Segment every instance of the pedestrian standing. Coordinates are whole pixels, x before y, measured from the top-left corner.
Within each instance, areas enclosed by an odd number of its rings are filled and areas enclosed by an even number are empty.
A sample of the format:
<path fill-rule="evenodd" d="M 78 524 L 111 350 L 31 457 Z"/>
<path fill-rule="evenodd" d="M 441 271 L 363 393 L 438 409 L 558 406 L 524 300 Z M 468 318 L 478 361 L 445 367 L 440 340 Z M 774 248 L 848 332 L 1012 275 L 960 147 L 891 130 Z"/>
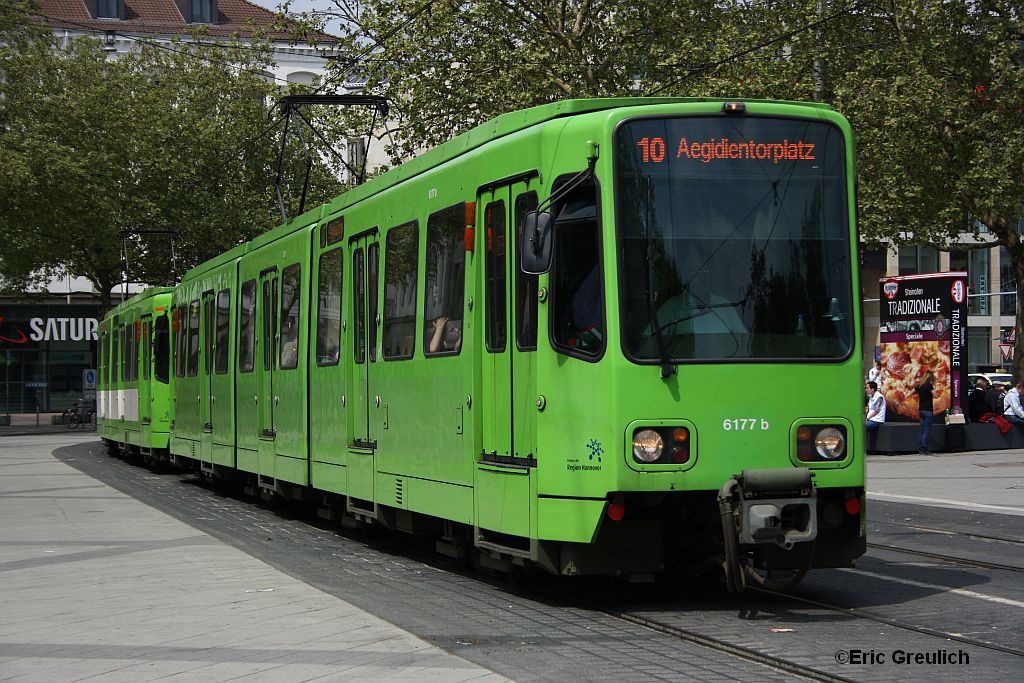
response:
<path fill-rule="evenodd" d="M 865 385 L 865 393 L 869 398 L 865 422 L 865 425 L 868 432 L 874 431 L 879 429 L 885 421 L 886 413 L 886 402 L 875 381 L 868 381 Z"/>
<path fill-rule="evenodd" d="M 874 366 L 869 370 L 867 378 L 869 382 L 874 382 L 878 385 L 881 385 L 882 381 L 882 367 L 880 361 L 876 361 Z"/>
<path fill-rule="evenodd" d="M 1021 402 L 1021 391 L 1024 390 L 1024 381 L 1020 381 L 1010 390 L 1006 394 L 1004 400 L 1004 418 L 1011 423 L 1020 425 L 1024 424 L 1024 409 Z"/>
<path fill-rule="evenodd" d="M 932 374 L 929 370 L 925 375 L 921 384 L 919 384 L 915 390 L 919 398 L 919 408 L 918 408 L 920 423 L 919 448 L 919 453 L 929 455 L 931 454 L 928 447 L 931 427 L 934 420 L 933 405 L 933 395 Z"/>

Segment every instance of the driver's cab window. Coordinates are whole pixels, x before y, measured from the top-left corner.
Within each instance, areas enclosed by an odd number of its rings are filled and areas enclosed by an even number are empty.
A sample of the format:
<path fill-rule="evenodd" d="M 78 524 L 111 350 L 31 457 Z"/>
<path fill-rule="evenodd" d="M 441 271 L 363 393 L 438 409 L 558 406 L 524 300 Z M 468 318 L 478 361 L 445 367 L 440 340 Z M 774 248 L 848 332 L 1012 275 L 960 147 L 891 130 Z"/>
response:
<path fill-rule="evenodd" d="M 593 181 L 587 181 L 554 203 L 552 210 L 554 238 L 553 263 L 551 268 L 552 300 L 551 339 L 556 348 L 572 355 L 595 357 L 602 353 L 605 345 L 606 329 L 604 310 L 604 291 L 601 268 L 601 247 L 599 214 L 597 208 L 597 188 Z M 574 176 L 568 176 L 561 180 L 562 184 Z M 556 182 L 554 192 L 558 192 L 560 184 Z"/>

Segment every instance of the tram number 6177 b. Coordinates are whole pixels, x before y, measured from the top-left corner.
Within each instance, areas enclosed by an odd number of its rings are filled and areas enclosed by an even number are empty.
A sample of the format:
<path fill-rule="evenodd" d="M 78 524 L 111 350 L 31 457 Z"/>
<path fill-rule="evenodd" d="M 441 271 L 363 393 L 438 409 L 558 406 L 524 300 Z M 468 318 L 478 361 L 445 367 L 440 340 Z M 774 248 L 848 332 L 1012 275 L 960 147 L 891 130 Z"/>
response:
<path fill-rule="evenodd" d="M 738 430 L 769 430 L 769 422 L 761 418 L 736 418 L 730 419 L 728 418 L 723 420 L 723 429 L 727 431 Z"/>

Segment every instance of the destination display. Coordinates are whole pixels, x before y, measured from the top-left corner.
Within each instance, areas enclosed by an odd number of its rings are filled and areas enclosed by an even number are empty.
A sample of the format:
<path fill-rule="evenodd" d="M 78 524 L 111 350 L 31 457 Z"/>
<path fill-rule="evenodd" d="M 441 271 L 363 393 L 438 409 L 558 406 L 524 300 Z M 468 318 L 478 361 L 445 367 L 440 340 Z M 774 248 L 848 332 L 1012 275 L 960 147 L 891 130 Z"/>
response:
<path fill-rule="evenodd" d="M 916 391 L 930 371 L 932 375 L 934 413 L 938 415 L 948 410 L 954 414 L 962 414 L 967 387 L 967 272 L 948 272 L 884 278 L 880 280 L 880 340 L 882 371 L 881 391 L 887 401 L 887 420 L 919 420 L 919 399 Z"/>

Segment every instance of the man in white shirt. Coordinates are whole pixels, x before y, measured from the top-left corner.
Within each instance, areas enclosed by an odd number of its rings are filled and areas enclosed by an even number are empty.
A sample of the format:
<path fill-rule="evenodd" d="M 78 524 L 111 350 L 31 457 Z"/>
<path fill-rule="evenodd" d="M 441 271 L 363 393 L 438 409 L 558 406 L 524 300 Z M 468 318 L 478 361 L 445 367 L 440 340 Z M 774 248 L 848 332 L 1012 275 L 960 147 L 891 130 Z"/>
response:
<path fill-rule="evenodd" d="M 1024 408 L 1021 403 L 1021 390 L 1024 389 L 1024 381 L 1017 383 L 1012 389 L 1007 392 L 1004 398 L 1004 418 L 1013 424 L 1024 425 Z"/>
<path fill-rule="evenodd" d="M 882 379 L 882 369 L 880 361 L 876 361 L 874 366 L 869 370 L 867 380 L 877 383 L 881 383 Z"/>
<path fill-rule="evenodd" d="M 884 423 L 886 415 L 886 402 L 875 381 L 868 381 L 865 385 L 865 392 L 869 398 L 867 409 L 865 424 L 867 431 L 877 430 Z"/>

